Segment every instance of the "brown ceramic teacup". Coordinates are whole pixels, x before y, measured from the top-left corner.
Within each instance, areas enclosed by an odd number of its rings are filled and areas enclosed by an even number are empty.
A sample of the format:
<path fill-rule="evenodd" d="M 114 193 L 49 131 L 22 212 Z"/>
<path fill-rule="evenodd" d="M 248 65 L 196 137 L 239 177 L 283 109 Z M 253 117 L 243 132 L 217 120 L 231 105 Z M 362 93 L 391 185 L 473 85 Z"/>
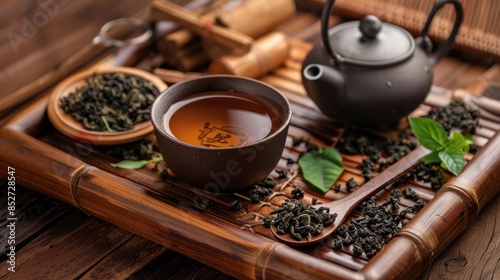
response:
<path fill-rule="evenodd" d="M 252 79 L 228 75 L 208 75 L 183 81 L 170 87 L 157 97 L 152 108 L 152 121 L 155 131 L 159 148 L 165 162 L 175 176 L 194 187 L 213 193 L 225 193 L 243 190 L 262 180 L 271 173 L 276 166 L 282 154 L 291 118 L 291 109 L 288 100 L 276 89 L 264 83 Z"/>

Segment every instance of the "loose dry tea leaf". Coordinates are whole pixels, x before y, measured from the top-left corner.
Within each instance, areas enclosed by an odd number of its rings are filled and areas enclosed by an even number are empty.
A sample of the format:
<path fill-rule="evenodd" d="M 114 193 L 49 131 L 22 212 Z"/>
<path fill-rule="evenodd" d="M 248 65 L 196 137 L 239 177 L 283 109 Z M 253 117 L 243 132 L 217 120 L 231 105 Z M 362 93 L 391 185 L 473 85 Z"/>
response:
<path fill-rule="evenodd" d="M 324 193 L 330 189 L 333 184 L 340 176 L 344 169 L 342 163 L 342 155 L 334 148 L 328 146 L 325 150 L 312 150 L 305 153 L 300 157 L 299 162 L 304 178 L 308 182 L 319 191 Z"/>
<path fill-rule="evenodd" d="M 150 82 L 145 79 L 122 73 L 107 73 L 100 75 L 95 74 L 87 80 L 87 84 L 81 87 L 61 98 L 60 105 L 66 114 L 70 115 L 86 129 L 94 131 L 108 131 L 110 132 L 132 130 L 135 124 L 149 120 L 151 107 L 156 95 L 159 93 L 157 88 Z"/>
<path fill-rule="evenodd" d="M 289 234 L 293 239 L 298 240 L 305 238 L 309 239 L 313 236 L 320 234 L 324 228 L 334 223 L 337 216 L 336 213 L 331 214 L 329 208 L 321 207 L 317 209 L 306 203 L 299 200 L 292 199 L 288 199 L 277 209 L 274 210 L 269 214 L 274 215 L 263 220 L 265 227 L 269 228 L 273 225 L 276 227 L 277 233 L 281 235 L 285 234 Z"/>
<path fill-rule="evenodd" d="M 141 139 L 136 141 L 128 143 L 118 145 L 106 146 L 106 154 L 118 159 L 119 160 L 138 160 L 143 159 L 150 160 L 153 156 L 153 141 L 145 139 Z"/>
<path fill-rule="evenodd" d="M 470 109 L 463 102 L 459 101 L 453 101 L 445 107 L 439 108 L 432 108 L 429 112 L 425 117 L 433 119 L 440 123 L 447 132 L 454 128 L 459 129 L 463 131 L 470 131 L 471 134 L 473 134 L 475 129 L 478 125 L 477 118 L 479 115 L 479 111 Z"/>
<path fill-rule="evenodd" d="M 356 210 L 358 215 L 351 217 L 350 221 L 342 224 L 337 230 L 335 236 L 332 246 L 335 249 L 340 250 L 342 247 L 352 245 L 353 255 L 359 256 L 365 253 L 368 258 L 370 258 L 377 254 L 382 248 L 386 244 L 397 234 L 402 227 L 407 222 L 405 218 L 406 213 L 417 213 L 425 206 L 425 202 L 410 188 L 405 188 L 403 192 L 398 189 L 392 189 L 390 198 L 385 202 L 378 205 L 374 199 L 369 199 L 363 202 Z M 399 200 L 402 195 L 412 200 L 416 203 L 400 211 L 399 210 Z"/>

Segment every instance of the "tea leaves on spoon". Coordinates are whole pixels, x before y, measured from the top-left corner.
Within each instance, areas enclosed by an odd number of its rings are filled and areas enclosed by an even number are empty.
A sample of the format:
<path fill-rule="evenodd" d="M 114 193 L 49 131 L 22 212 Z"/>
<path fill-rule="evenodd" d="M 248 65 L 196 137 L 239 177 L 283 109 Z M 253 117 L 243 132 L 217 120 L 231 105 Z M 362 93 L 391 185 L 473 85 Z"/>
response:
<path fill-rule="evenodd" d="M 328 191 L 344 170 L 342 163 L 342 156 L 337 150 L 331 147 L 327 147 L 326 149 L 313 150 L 304 154 L 300 157 L 299 162 L 305 180 L 317 189 L 323 193 Z"/>

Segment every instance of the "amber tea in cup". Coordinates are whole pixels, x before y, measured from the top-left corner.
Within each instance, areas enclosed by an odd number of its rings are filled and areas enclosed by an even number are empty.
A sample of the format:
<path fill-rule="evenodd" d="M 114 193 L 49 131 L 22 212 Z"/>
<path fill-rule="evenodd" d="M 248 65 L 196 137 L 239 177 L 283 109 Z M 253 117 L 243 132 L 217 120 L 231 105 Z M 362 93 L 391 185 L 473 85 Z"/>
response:
<path fill-rule="evenodd" d="M 261 140 L 277 129 L 281 123 L 276 113 L 267 101 L 260 97 L 233 91 L 211 91 L 189 96 L 172 105 L 165 114 L 164 119 L 165 130 L 181 141 L 193 145 L 218 148 L 227 147 L 238 147 Z"/>
<path fill-rule="evenodd" d="M 292 114 L 290 105 L 286 97 L 273 87 L 257 80 L 229 75 L 208 75 L 175 83 L 157 97 L 152 108 L 152 120 L 159 149 L 168 168 L 178 178 L 192 186 L 210 193 L 230 193 L 248 188 L 261 181 L 275 169 L 282 155 Z"/>

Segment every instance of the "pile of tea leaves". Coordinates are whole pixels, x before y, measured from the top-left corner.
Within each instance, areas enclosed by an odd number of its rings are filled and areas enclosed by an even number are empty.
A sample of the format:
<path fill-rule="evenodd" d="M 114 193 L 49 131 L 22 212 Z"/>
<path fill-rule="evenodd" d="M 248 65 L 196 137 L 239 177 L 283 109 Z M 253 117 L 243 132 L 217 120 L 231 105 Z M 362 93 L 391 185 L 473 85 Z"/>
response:
<path fill-rule="evenodd" d="M 348 131 L 339 142 L 339 150 L 344 153 L 349 154 L 356 154 L 368 156 L 358 167 L 367 181 L 371 179 L 373 172 L 382 172 L 386 168 L 401 159 L 417 147 L 418 142 L 411 135 L 411 130 L 407 128 L 400 131 L 397 139 L 388 138 L 378 142 L 374 137 L 370 137 L 367 133 L 355 131 Z M 479 111 L 470 109 L 462 102 L 458 101 L 454 101 L 444 107 L 440 108 L 433 108 L 423 117 L 432 119 L 442 125 L 446 132 L 456 129 L 467 132 L 472 135 L 478 125 L 477 118 L 479 115 Z M 442 174 L 438 164 L 427 163 L 423 163 L 404 176 L 408 179 L 413 179 L 425 182 L 430 183 L 433 188 L 439 188 L 442 183 Z M 477 151 L 477 147 L 471 147 L 471 152 Z"/>
<path fill-rule="evenodd" d="M 446 106 L 441 108 L 432 108 L 429 112 L 425 117 L 430 118 L 436 121 L 442 125 L 446 132 L 450 132 L 453 128 L 473 134 L 476 127 L 479 125 L 477 119 L 479 116 L 479 111 L 468 108 L 463 102 L 455 100 Z"/>
<path fill-rule="evenodd" d="M 123 160 L 138 160 L 151 159 L 153 156 L 153 141 L 145 139 L 141 139 L 133 142 L 106 147 L 106 154 L 118 159 Z"/>
<path fill-rule="evenodd" d="M 324 207 L 320 207 L 317 209 L 306 203 L 299 200 L 291 199 L 287 199 L 281 206 L 269 213 L 274 216 L 264 218 L 263 222 L 265 227 L 269 228 L 273 225 L 276 227 L 277 233 L 281 235 L 288 234 L 294 239 L 299 241 L 304 238 L 310 239 L 314 236 L 320 234 L 324 228 L 333 224 L 337 216 L 336 213 L 331 214 L 329 208 Z"/>
<path fill-rule="evenodd" d="M 94 131 L 125 131 L 133 129 L 135 124 L 150 120 L 150 112 L 153 101 L 158 94 L 158 89 L 150 82 L 145 79 L 123 73 L 107 73 L 100 75 L 96 74 L 86 79 L 87 84 L 81 87 L 61 98 L 60 105 L 66 114 L 70 115 L 86 129 Z"/>
<path fill-rule="evenodd" d="M 378 203 L 373 198 L 365 201 L 355 211 L 348 222 L 341 225 L 334 235 L 331 246 L 338 250 L 350 246 L 354 256 L 360 256 L 364 253 L 370 259 L 410 220 L 408 214 L 415 215 L 425 206 L 426 202 L 419 197 L 415 191 L 407 187 L 402 190 L 401 185 L 409 180 L 428 182 L 434 188 L 441 188 L 443 177 L 439 164 L 427 163 L 422 163 L 394 182 L 391 186 L 392 191 L 389 199 Z M 367 181 L 371 179 L 373 172 L 381 172 L 389 166 L 402 159 L 418 146 L 418 141 L 412 135 L 412 131 L 408 128 L 400 131 L 397 138 L 380 138 L 364 131 L 358 130 L 349 130 L 345 133 L 337 146 L 342 153 L 349 154 L 364 155 L 366 159 L 358 166 Z M 325 208 L 320 208 L 319 212 L 315 212 L 313 207 L 299 200 L 293 199 L 287 199 L 283 205 L 271 212 L 272 216 L 264 218 L 263 222 L 265 227 L 276 226 L 278 234 L 289 234 L 292 238 L 299 240 L 319 234 L 325 226 L 329 225 L 335 221 L 336 213 L 325 212 Z M 445 128 L 447 132 L 455 128 L 473 134 L 475 129 L 478 125 L 477 120 L 478 112 L 467 108 L 463 102 L 454 101 L 446 107 L 432 109 L 425 117 L 435 120 Z M 304 139 L 298 138 L 294 140 L 294 145 L 305 143 L 308 148 L 306 153 L 316 150 Z M 404 197 L 414 203 L 401 210 L 400 197 Z M 346 184 L 347 191 L 351 192 L 357 184 L 352 178 Z M 303 192 L 294 189 L 292 193 L 294 198 L 299 198 L 303 197 Z M 333 189 L 337 193 L 340 189 L 340 183 Z M 328 215 L 326 220 L 322 215 Z"/>
<path fill-rule="evenodd" d="M 367 156 L 357 168 L 360 169 L 366 181 L 370 180 L 375 172 L 382 172 L 388 167 L 404 157 L 417 147 L 417 141 L 410 138 L 410 133 L 407 128 L 399 132 L 398 139 L 387 138 L 382 141 L 377 141 L 374 137 L 370 137 L 365 133 L 354 131 L 347 132 L 339 143 L 340 150 L 344 153 L 349 154 L 355 154 Z M 438 188 L 441 186 L 443 177 L 438 165 L 429 163 L 422 163 L 405 175 L 405 178 L 417 180 L 430 183 L 433 188 Z"/>
<path fill-rule="evenodd" d="M 350 219 L 348 226 L 346 222 L 340 226 L 336 231 L 332 247 L 338 250 L 347 246 L 352 245 L 352 251 L 354 256 L 361 256 L 364 252 L 369 259 L 381 250 L 384 245 L 409 221 L 406 217 L 407 213 L 417 214 L 426 204 L 411 188 L 406 188 L 402 191 L 398 189 L 392 189 L 390 198 L 385 202 L 378 204 L 373 199 L 369 199 L 363 202 L 356 210 L 358 216 Z M 414 204 L 399 211 L 400 206 L 399 201 L 401 196 L 413 200 Z"/>

